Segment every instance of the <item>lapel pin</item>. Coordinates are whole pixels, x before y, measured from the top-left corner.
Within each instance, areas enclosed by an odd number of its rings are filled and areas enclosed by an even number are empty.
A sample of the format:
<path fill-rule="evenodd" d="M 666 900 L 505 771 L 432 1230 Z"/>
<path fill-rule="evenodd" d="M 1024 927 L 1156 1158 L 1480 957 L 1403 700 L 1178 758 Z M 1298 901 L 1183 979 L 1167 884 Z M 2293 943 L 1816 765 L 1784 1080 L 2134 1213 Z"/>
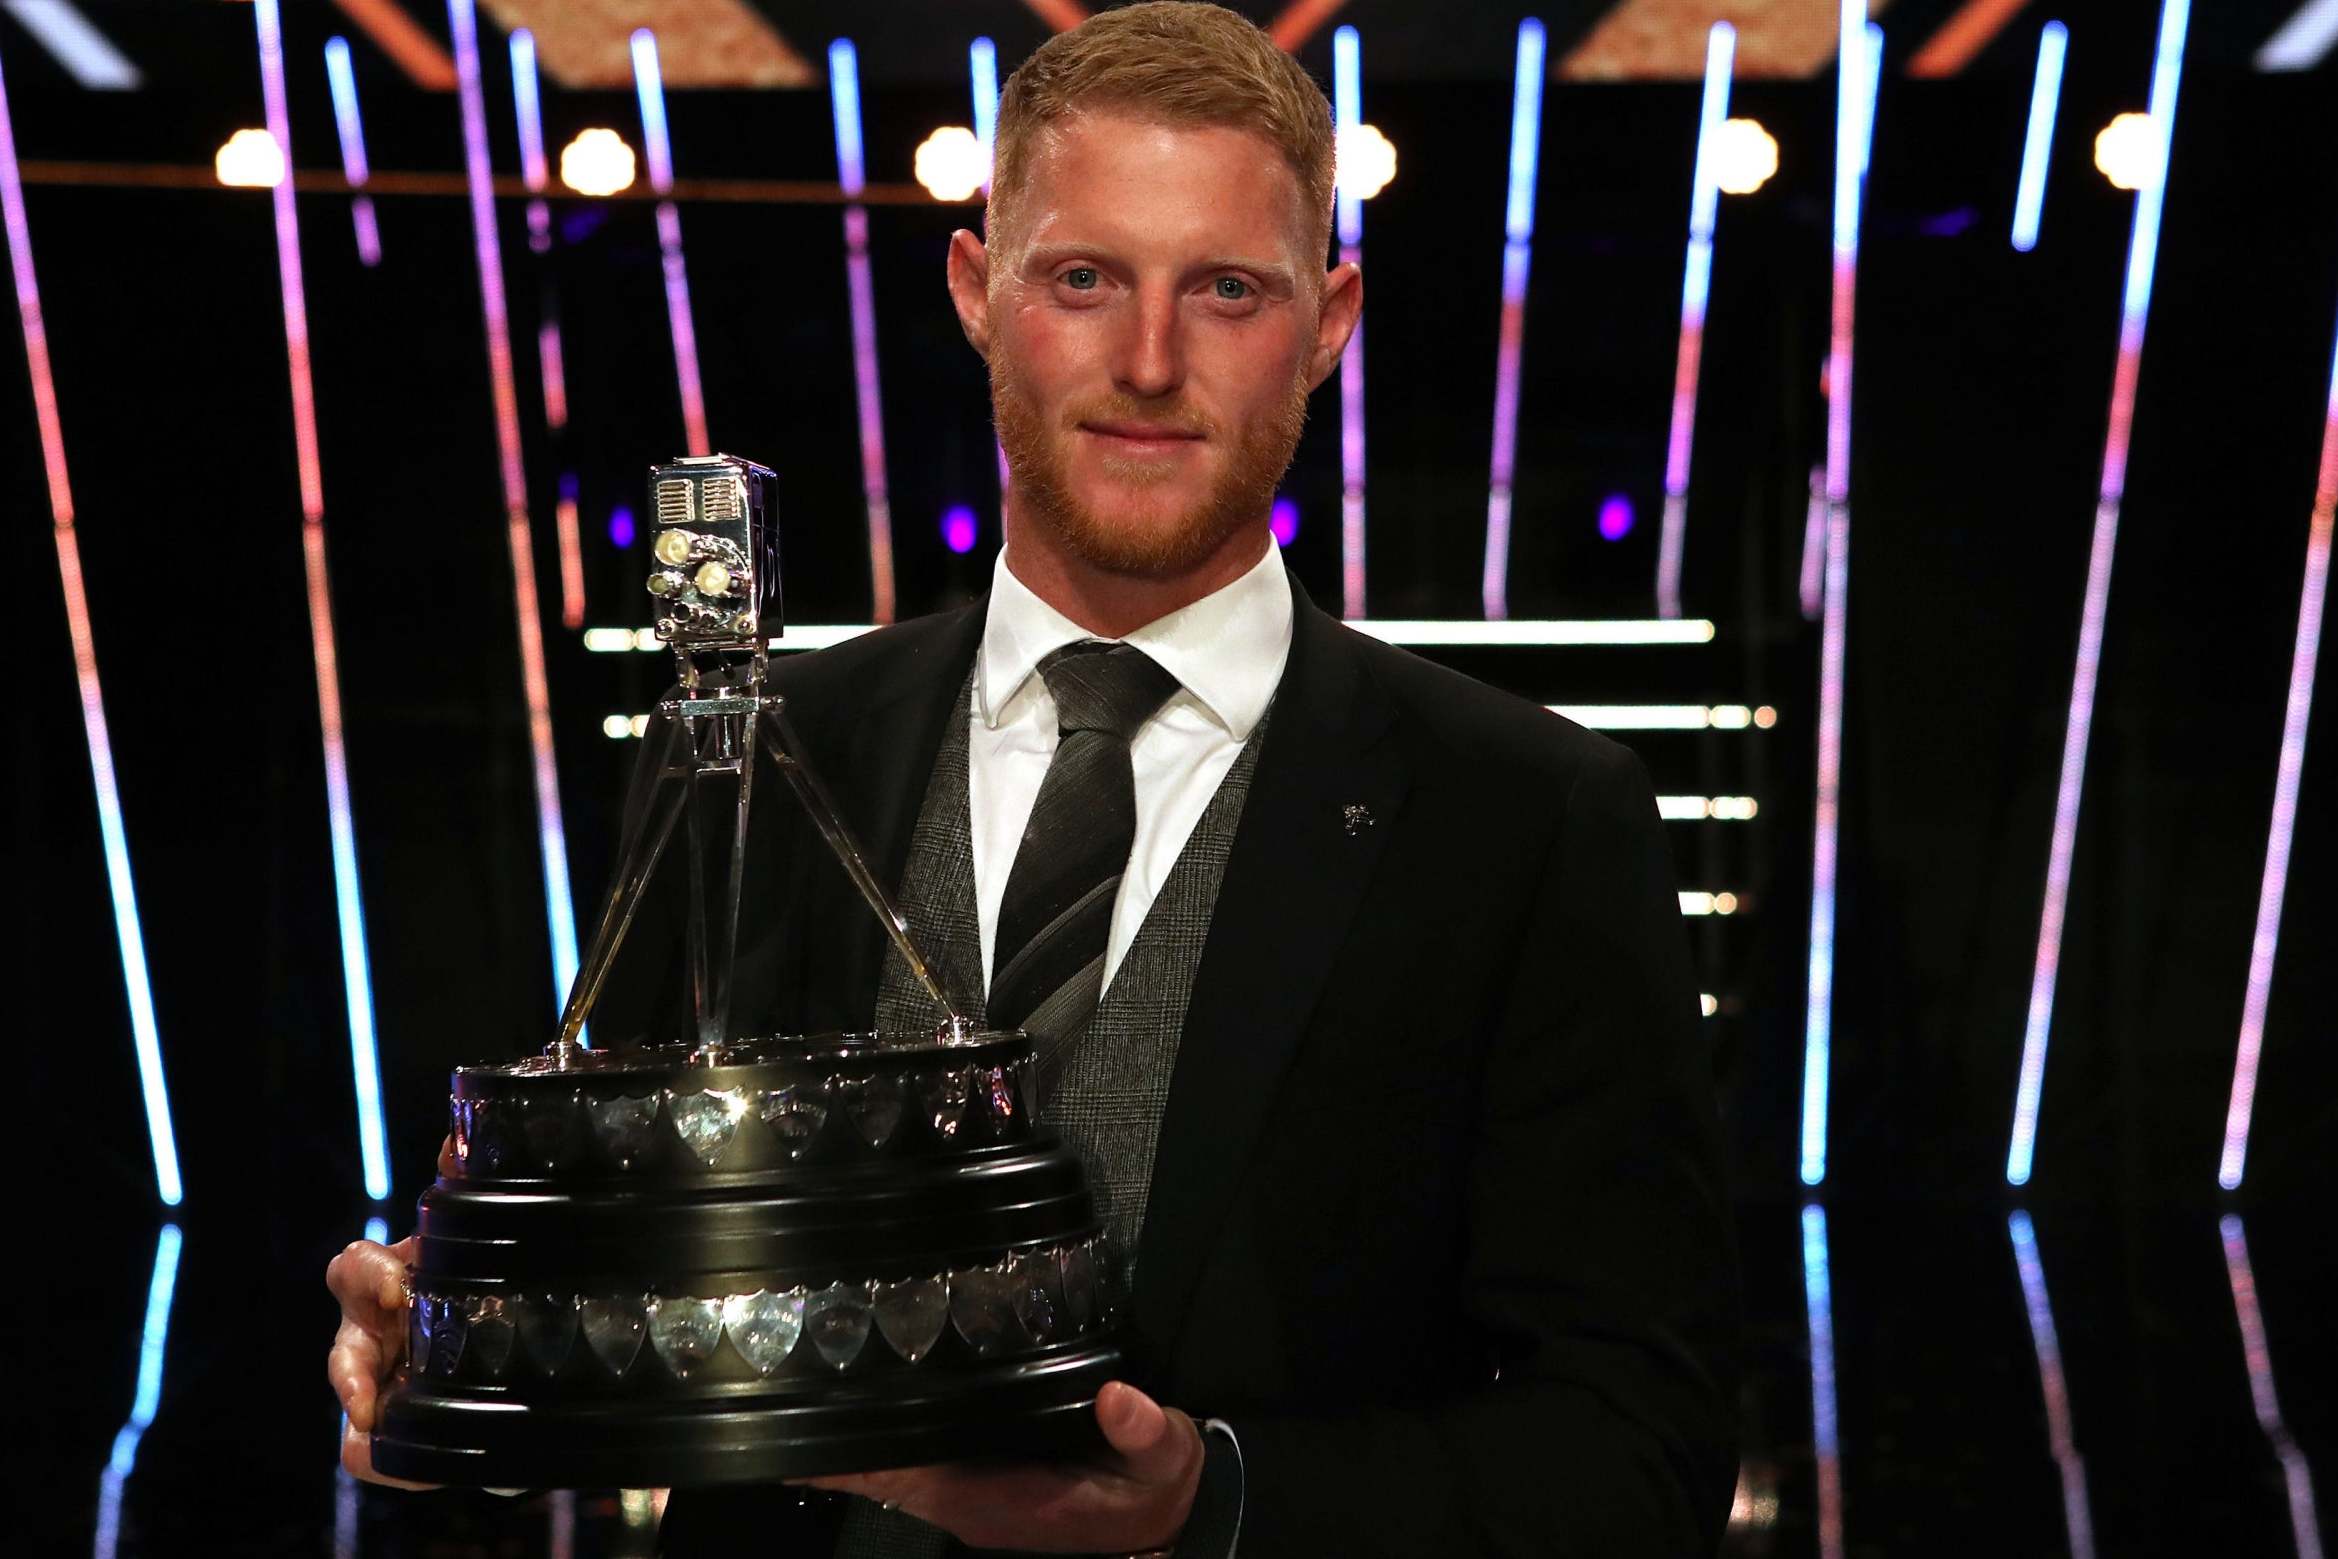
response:
<path fill-rule="evenodd" d="M 1342 813 L 1345 835 L 1355 837 L 1374 824 L 1374 819 L 1369 807 L 1359 803 L 1350 803 L 1343 808 Z"/>

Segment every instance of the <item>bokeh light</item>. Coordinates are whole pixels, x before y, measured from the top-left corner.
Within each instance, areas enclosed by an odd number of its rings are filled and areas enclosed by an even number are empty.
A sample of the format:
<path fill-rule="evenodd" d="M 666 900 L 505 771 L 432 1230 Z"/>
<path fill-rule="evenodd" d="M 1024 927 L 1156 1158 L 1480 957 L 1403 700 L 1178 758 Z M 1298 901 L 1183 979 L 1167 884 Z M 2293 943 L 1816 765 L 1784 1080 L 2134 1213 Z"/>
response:
<path fill-rule="evenodd" d="M 286 174 L 286 163 L 282 150 L 267 129 L 245 128 L 235 131 L 215 154 L 215 172 L 221 184 L 232 187 L 271 188 L 282 182 Z"/>
<path fill-rule="evenodd" d="M 636 177 L 636 153 L 615 130 L 604 128 L 590 128 L 583 130 L 563 148 L 560 158 L 560 176 L 564 185 L 586 196 L 610 196 L 631 187 Z"/>
<path fill-rule="evenodd" d="M 919 183 L 937 200 L 958 201 L 968 199 L 983 187 L 990 174 L 989 159 L 973 130 L 952 124 L 935 129 L 915 150 L 914 173 Z"/>
<path fill-rule="evenodd" d="M 620 549 L 629 549 L 636 541 L 636 524 L 633 512 L 627 505 L 619 504 L 612 508 L 608 522 L 608 535 L 613 545 Z"/>
<path fill-rule="evenodd" d="M 1363 123 L 1337 137 L 1336 162 L 1340 186 L 1350 190 L 1360 199 L 1373 198 L 1391 182 L 1397 170 L 1397 153 L 1393 145 L 1379 128 L 1369 123 Z"/>
<path fill-rule="evenodd" d="M 954 554 L 964 555 L 972 551 L 976 543 L 978 532 L 977 520 L 972 509 L 964 505 L 953 505 L 942 516 L 940 528 L 945 545 Z"/>
<path fill-rule="evenodd" d="M 1272 506 L 1270 518 L 1270 529 L 1278 546 L 1288 547 L 1298 535 L 1300 519 L 1298 507 L 1294 500 L 1286 496 L 1277 496 Z"/>
<path fill-rule="evenodd" d="M 2137 192 L 2157 182 L 2160 174 L 2160 143 L 2149 114 L 2141 112 L 2125 112 L 2114 117 L 2097 135 L 2094 145 L 2095 165 L 2115 188 Z"/>
<path fill-rule="evenodd" d="M 1752 118 L 1730 118 L 1723 123 L 1714 145 L 1718 187 L 1725 193 L 1742 196 L 1757 191 L 1777 172 L 1780 164 L 1778 143 L 1762 124 Z"/>
<path fill-rule="evenodd" d="M 1634 525 L 1636 516 L 1633 504 L 1627 496 L 1619 493 L 1610 495 L 1603 501 L 1598 514 L 1598 531 L 1602 538 L 1611 542 L 1619 541 L 1629 534 Z"/>

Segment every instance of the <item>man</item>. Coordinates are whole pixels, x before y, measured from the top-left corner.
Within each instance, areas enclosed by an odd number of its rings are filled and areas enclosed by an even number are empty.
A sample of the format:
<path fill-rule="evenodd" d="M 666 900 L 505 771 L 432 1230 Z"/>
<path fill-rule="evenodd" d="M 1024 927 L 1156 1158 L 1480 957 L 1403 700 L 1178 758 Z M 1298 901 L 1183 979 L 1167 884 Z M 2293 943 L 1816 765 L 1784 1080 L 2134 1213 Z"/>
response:
<path fill-rule="evenodd" d="M 774 667 L 802 734 L 955 993 L 995 1023 L 1030 1028 L 1054 1085 L 1047 1118 L 1089 1156 L 1107 1222 L 1134 1245 L 1130 1375 L 1096 1405 L 1112 1454 L 1090 1465 L 923 1468 L 822 1481 L 854 1501 L 778 1490 L 676 1494 L 662 1539 L 667 1552 L 933 1554 L 971 1548 L 1229 1554 L 1692 1554 L 1715 1547 L 1732 1488 L 1734 1291 L 1710 1089 L 1665 843 L 1646 776 L 1631 754 L 1539 709 L 1342 629 L 1285 575 L 1267 520 L 1310 394 L 1336 366 L 1362 302 L 1356 267 L 1324 268 L 1332 187 L 1330 116 L 1319 89 L 1251 24 L 1211 5 L 1163 3 L 1110 11 L 1047 43 L 1007 84 L 985 237 L 953 235 L 947 282 L 968 339 L 987 362 L 1012 479 L 1005 550 L 988 600 Z M 743 940 L 735 1007 L 749 1028 L 816 1030 L 931 1020 L 835 866 L 792 818 L 769 829 L 778 887 Z M 396 1361 L 396 1253 L 361 1245 L 334 1263 L 346 1320 L 331 1366 L 354 1429 L 345 1457 L 362 1474 L 376 1382 Z M 633 1032 L 672 1017 L 613 997 L 599 1031 Z"/>

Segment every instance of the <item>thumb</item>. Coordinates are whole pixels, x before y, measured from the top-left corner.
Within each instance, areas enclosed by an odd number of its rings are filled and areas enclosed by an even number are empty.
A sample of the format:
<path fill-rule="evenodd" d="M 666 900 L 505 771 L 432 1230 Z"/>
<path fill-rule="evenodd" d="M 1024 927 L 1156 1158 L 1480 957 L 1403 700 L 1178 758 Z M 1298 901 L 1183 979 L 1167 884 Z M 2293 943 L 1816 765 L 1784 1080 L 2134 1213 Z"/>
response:
<path fill-rule="evenodd" d="M 1097 1422 L 1114 1452 L 1142 1463 L 1151 1454 L 1173 1446 L 1169 1413 L 1144 1393 L 1124 1382 L 1108 1382 L 1099 1393 L 1096 1404 Z"/>

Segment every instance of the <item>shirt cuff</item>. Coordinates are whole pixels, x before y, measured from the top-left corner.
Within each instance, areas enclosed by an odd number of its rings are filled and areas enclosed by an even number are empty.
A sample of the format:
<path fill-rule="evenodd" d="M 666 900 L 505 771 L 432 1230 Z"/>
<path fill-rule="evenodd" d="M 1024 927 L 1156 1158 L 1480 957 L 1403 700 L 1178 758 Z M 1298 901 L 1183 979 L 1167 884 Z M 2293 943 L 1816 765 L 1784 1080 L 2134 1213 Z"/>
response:
<path fill-rule="evenodd" d="M 1245 1477 L 1238 1439 L 1231 1425 L 1215 1418 L 1200 1423 L 1206 1459 L 1188 1520 L 1173 1550 L 1178 1559 L 1235 1559 L 1245 1492 Z"/>

